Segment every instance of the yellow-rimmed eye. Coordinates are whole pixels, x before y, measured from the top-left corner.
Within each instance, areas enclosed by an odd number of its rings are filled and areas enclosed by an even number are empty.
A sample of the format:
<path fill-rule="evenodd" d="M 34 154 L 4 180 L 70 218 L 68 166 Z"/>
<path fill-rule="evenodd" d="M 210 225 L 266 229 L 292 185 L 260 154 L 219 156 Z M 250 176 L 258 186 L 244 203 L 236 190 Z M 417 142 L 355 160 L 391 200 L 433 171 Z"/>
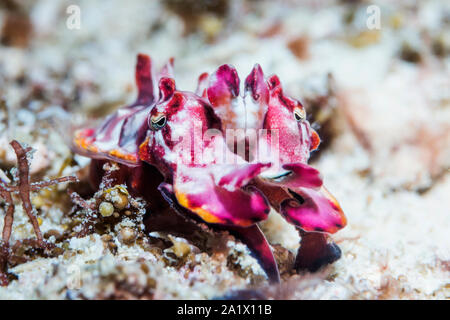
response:
<path fill-rule="evenodd" d="M 305 119 L 306 117 L 306 113 L 304 109 L 296 108 L 295 108 L 294 112 L 294 116 L 296 121 L 301 121 Z"/>
<path fill-rule="evenodd" d="M 162 128 L 166 125 L 166 116 L 164 115 L 158 115 L 151 118 L 151 126 L 154 130 L 158 130 Z"/>

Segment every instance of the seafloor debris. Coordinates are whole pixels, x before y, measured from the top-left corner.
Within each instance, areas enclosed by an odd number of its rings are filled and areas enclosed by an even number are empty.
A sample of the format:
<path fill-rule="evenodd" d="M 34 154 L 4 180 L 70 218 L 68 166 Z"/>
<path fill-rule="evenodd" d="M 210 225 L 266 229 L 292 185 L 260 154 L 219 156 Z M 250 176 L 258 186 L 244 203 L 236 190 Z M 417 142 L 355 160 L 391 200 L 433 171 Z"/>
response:
<path fill-rule="evenodd" d="M 294 38 L 289 41 L 287 45 L 288 47 L 291 51 L 299 60 L 303 60 L 308 59 L 310 55 L 309 51 L 310 39 L 309 40 L 307 36 L 302 35 Z"/>
<path fill-rule="evenodd" d="M 0 4 L 0 8 L 7 9 L 3 11 L 5 14 L 3 24 L 0 28 L 0 43 L 6 46 L 27 47 L 31 38 L 33 30 L 32 20 L 26 9 L 27 5 L 18 1 L 5 1 Z"/>
<path fill-rule="evenodd" d="M 80 238 L 95 232 L 106 235 L 110 232 L 115 231 L 114 228 L 118 226 L 119 239 L 126 244 L 130 244 L 135 241 L 138 235 L 136 230 L 130 226 L 141 225 L 143 230 L 142 220 L 145 213 L 146 204 L 144 200 L 133 198 L 128 192 L 126 185 L 116 184 L 113 177 L 115 173 L 120 168 L 113 162 L 103 164 L 104 173 L 99 189 L 90 200 L 85 200 L 76 192 L 70 190 L 70 195 L 73 202 L 84 210 L 77 213 L 79 217 L 74 217 L 75 223 L 80 222 L 74 229 L 78 230 L 73 234 Z"/>
<path fill-rule="evenodd" d="M 22 146 L 18 141 L 14 140 L 10 143 L 13 148 L 17 157 L 17 168 L 11 172 L 13 180 L 13 184 L 0 178 L 0 194 L 7 206 L 6 214 L 4 220 L 4 226 L 2 236 L 2 242 L 0 256 L 0 284 L 5 286 L 8 282 L 7 275 L 7 266 L 9 254 L 9 244 L 14 218 L 14 214 L 15 206 L 13 196 L 16 193 L 21 199 L 23 208 L 29 218 L 35 232 L 37 240 L 36 243 L 37 247 L 43 249 L 48 248 L 50 245 L 45 242 L 39 227 L 39 223 L 30 199 L 30 192 L 34 192 L 50 186 L 65 182 L 77 182 L 76 176 L 70 176 L 30 183 L 29 168 L 30 164 L 29 159 L 31 156 L 32 148 Z"/>
<path fill-rule="evenodd" d="M 165 6 L 171 11 L 178 15 L 183 21 L 185 28 L 185 33 L 189 33 L 200 30 L 210 39 L 214 38 L 223 28 L 223 21 L 230 9 L 230 5 L 229 1 L 223 0 L 189 0 L 185 1 L 175 0 L 165 0 Z"/>
<path fill-rule="evenodd" d="M 447 29 L 441 33 L 436 36 L 435 37 L 433 41 L 432 48 L 433 53 L 437 56 L 441 58 L 444 58 L 450 54 L 450 31 Z"/>
<path fill-rule="evenodd" d="M 419 49 L 415 45 L 405 41 L 402 44 L 399 55 L 402 60 L 412 63 L 420 63 L 423 59 Z"/>

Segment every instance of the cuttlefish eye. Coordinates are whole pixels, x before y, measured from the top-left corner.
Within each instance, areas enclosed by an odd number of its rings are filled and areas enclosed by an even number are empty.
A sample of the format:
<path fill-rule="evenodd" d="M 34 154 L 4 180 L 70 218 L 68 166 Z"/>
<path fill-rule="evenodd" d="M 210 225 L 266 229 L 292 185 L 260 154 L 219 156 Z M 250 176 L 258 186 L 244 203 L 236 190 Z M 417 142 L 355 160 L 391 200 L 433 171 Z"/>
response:
<path fill-rule="evenodd" d="M 153 130 L 158 130 L 162 128 L 166 125 L 167 121 L 166 120 L 166 116 L 164 115 L 157 115 L 152 117 L 151 118 L 151 126 Z"/>
<path fill-rule="evenodd" d="M 306 117 L 306 113 L 304 109 L 301 109 L 297 107 L 297 108 L 294 109 L 294 116 L 295 120 L 299 122 L 300 121 L 304 120 Z"/>

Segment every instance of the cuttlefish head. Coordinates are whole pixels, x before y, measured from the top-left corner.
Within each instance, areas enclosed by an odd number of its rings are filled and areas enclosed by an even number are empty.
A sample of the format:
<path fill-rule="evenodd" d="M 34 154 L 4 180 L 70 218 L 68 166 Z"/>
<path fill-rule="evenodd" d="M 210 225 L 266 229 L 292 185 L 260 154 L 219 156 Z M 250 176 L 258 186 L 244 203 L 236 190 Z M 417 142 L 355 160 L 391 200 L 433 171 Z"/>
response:
<path fill-rule="evenodd" d="M 260 176 L 264 182 L 282 187 L 290 196 L 279 203 L 279 211 L 289 222 L 306 231 L 335 233 L 346 225 L 346 218 L 338 202 L 324 186 L 319 171 L 307 164 L 311 152 L 317 149 L 320 142 L 320 138 L 307 119 L 305 109 L 299 101 L 284 95 L 278 76 L 271 76 L 267 81 L 269 92 L 269 101 L 262 128 L 268 131 L 259 139 L 259 148 L 268 148 L 270 161 L 277 164 L 266 170 Z"/>
<path fill-rule="evenodd" d="M 305 109 L 299 101 L 285 95 L 277 75 L 266 79 L 260 65 L 256 64 L 244 81 L 243 90 L 240 90 L 240 81 L 237 71 L 233 66 L 226 64 L 221 66 L 209 76 L 206 72 L 200 76 L 196 93 L 207 99 L 222 122 L 224 129 L 244 130 L 245 135 L 236 134 L 235 146 L 229 142 L 230 149 L 237 149 L 236 144 L 240 144 L 247 149 L 245 157 L 250 161 L 270 162 L 274 164 L 297 163 L 306 163 L 312 150 L 317 149 L 320 139 L 316 131 L 312 129 L 306 117 Z M 270 170 L 265 170 L 263 176 L 273 178 L 289 173 L 279 166 L 273 165 Z"/>
<path fill-rule="evenodd" d="M 157 101 L 157 94 L 155 80 L 172 75 L 173 64 L 174 60 L 170 59 L 159 72 L 155 72 L 153 62 L 149 55 L 142 54 L 138 54 L 135 69 L 135 79 L 137 90 L 137 99 L 132 103 L 120 108 L 110 115 L 97 127 L 79 128 L 74 132 L 74 138 L 71 144 L 72 148 L 75 152 L 91 158 L 103 160 L 110 160 L 124 164 L 124 165 L 134 167 L 139 166 L 138 149 L 148 130 L 147 115 L 154 106 Z"/>
<path fill-rule="evenodd" d="M 206 222 L 225 225 L 248 226 L 267 218 L 269 207 L 267 200 L 259 191 L 247 184 L 271 164 L 261 163 L 249 163 L 228 150 L 222 132 L 221 122 L 210 105 L 206 101 L 197 95 L 176 90 L 175 82 L 172 78 L 164 77 L 159 80 L 159 100 L 151 111 L 148 117 L 150 129 L 145 140 L 140 147 L 140 159 L 154 165 L 164 174 L 166 182 L 160 186 L 160 190 L 166 197 L 174 199 L 181 206 L 195 214 Z"/>
<path fill-rule="evenodd" d="M 172 171 L 176 171 L 178 165 L 183 163 L 186 165 L 201 164 L 197 158 L 203 154 L 205 148 L 209 145 L 200 141 L 207 130 L 220 132 L 221 126 L 220 120 L 215 114 L 213 110 L 204 101 L 194 94 L 176 90 L 174 79 L 169 77 L 162 77 L 159 81 L 159 100 L 151 110 L 148 116 L 148 122 L 149 130 L 147 138 L 141 146 L 141 159 L 157 164 L 165 172 Z"/>
<path fill-rule="evenodd" d="M 295 163 L 306 164 L 310 156 L 310 152 L 317 149 L 320 142 L 320 139 L 317 133 L 311 126 L 309 122 L 306 118 L 306 112 L 304 107 L 301 102 L 284 94 L 281 84 L 277 76 L 273 75 L 267 80 L 267 84 L 269 92 L 269 98 L 267 110 L 262 125 L 264 136 L 260 136 L 260 150 L 267 148 L 271 161 L 280 164 L 280 166 L 273 166 L 272 169 L 265 172 L 264 177 L 273 179 L 281 177 L 292 172 L 283 167 L 284 164 L 291 164 Z"/>

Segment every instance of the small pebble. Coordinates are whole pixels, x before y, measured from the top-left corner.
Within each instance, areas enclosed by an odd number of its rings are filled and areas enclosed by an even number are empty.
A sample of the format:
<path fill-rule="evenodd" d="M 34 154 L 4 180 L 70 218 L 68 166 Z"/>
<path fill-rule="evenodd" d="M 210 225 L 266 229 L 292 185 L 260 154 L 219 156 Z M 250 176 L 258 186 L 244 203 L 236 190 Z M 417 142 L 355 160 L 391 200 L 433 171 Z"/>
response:
<path fill-rule="evenodd" d="M 114 212 L 114 206 L 109 202 L 105 202 L 107 201 L 100 203 L 99 210 L 100 214 L 104 217 L 108 217 L 112 215 Z"/>
<path fill-rule="evenodd" d="M 48 239 L 53 236 L 55 239 L 56 240 L 60 239 L 61 238 L 61 234 L 59 233 L 60 232 L 54 229 L 52 229 L 48 231 L 44 234 L 44 238 Z"/>
<path fill-rule="evenodd" d="M 415 46 L 407 42 L 403 42 L 400 53 L 400 58 L 405 61 L 412 63 L 417 63 L 421 62 L 422 59 L 421 54 L 419 51 L 418 46 Z"/>
<path fill-rule="evenodd" d="M 112 199 L 115 209 L 122 210 L 127 207 L 128 203 L 128 198 L 125 194 L 118 192 L 117 195 L 113 196 Z"/>
<path fill-rule="evenodd" d="M 135 230 L 129 227 L 125 227 L 120 230 L 120 239 L 122 243 L 126 244 L 130 244 L 134 242 L 136 238 L 137 235 Z"/>
<path fill-rule="evenodd" d="M 108 234 L 107 234 L 105 235 L 104 235 L 101 237 L 102 241 L 107 242 L 111 241 L 112 240 L 112 236 Z"/>
<path fill-rule="evenodd" d="M 170 237 L 173 244 L 172 248 L 171 246 L 172 251 L 178 258 L 182 258 L 186 256 L 190 253 L 191 249 L 189 245 L 188 244 L 181 241 L 178 241 L 171 237 Z"/>

